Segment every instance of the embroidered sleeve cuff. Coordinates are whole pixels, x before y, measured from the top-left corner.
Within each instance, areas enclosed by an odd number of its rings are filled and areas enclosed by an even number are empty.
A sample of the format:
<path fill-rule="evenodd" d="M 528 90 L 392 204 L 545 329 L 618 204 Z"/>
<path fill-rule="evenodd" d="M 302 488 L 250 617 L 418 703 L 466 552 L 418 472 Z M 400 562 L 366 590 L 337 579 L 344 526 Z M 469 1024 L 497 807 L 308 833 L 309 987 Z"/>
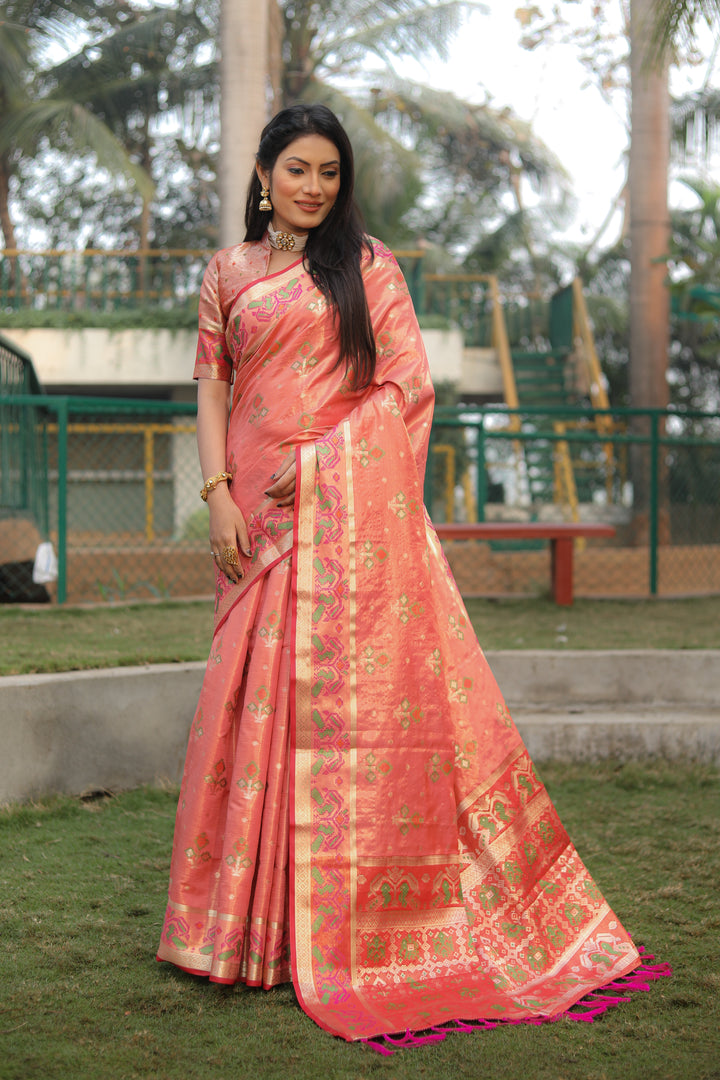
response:
<path fill-rule="evenodd" d="M 224 334 L 211 332 L 201 329 L 199 333 L 197 351 L 193 378 L 211 378 L 231 382 L 233 370 L 232 360 L 228 352 Z"/>

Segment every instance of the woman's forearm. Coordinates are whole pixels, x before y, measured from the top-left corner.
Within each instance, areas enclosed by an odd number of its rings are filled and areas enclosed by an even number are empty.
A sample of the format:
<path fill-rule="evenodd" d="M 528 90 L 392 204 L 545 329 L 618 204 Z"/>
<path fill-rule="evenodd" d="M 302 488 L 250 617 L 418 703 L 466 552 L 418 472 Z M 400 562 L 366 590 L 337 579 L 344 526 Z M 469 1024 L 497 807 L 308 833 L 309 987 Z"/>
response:
<path fill-rule="evenodd" d="M 230 384 L 219 380 L 198 379 L 197 445 L 204 480 L 226 471 L 226 444 L 231 392 Z M 210 515 L 209 526 L 210 548 L 217 565 L 231 581 L 238 583 L 245 574 L 237 560 L 237 547 L 248 557 L 251 552 L 248 534 L 243 515 L 231 497 L 228 484 L 220 483 L 207 493 L 207 503 Z"/>
<path fill-rule="evenodd" d="M 197 444 L 203 480 L 226 470 L 226 451 L 227 431 L 230 403 L 231 384 L 217 380 L 200 378 L 198 384 Z"/>

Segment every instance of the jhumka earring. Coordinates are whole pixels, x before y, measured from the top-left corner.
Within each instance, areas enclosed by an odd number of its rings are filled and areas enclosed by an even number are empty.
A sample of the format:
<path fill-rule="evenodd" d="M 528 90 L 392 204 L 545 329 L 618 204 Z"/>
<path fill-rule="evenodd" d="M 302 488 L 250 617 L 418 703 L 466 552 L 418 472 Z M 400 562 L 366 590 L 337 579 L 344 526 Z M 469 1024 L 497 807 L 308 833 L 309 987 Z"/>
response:
<path fill-rule="evenodd" d="M 261 189 L 261 199 L 258 208 L 261 211 L 270 211 L 273 209 L 272 204 L 269 198 L 269 190 L 263 186 Z"/>

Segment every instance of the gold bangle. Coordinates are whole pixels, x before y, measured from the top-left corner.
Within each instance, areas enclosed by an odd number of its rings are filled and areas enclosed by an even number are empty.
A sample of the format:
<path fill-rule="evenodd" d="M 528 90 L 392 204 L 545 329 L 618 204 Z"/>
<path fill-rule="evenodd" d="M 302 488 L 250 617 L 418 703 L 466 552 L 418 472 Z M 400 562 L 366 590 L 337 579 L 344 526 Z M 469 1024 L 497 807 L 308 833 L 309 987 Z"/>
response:
<path fill-rule="evenodd" d="M 232 478 L 232 474 L 228 472 L 223 471 L 207 479 L 200 491 L 200 495 L 203 501 L 207 502 L 209 492 L 215 489 L 218 484 L 223 481 L 230 481 Z"/>

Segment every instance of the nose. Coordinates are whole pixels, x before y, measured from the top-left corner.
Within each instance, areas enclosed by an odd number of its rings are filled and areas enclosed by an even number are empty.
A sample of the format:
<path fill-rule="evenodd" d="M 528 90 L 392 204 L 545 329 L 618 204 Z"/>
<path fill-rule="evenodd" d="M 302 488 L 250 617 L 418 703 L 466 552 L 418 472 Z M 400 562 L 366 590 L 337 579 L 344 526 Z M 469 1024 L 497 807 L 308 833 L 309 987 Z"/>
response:
<path fill-rule="evenodd" d="M 320 190 L 320 180 L 319 173 L 312 172 L 307 174 L 305 179 L 304 190 L 309 194 L 319 194 Z"/>

